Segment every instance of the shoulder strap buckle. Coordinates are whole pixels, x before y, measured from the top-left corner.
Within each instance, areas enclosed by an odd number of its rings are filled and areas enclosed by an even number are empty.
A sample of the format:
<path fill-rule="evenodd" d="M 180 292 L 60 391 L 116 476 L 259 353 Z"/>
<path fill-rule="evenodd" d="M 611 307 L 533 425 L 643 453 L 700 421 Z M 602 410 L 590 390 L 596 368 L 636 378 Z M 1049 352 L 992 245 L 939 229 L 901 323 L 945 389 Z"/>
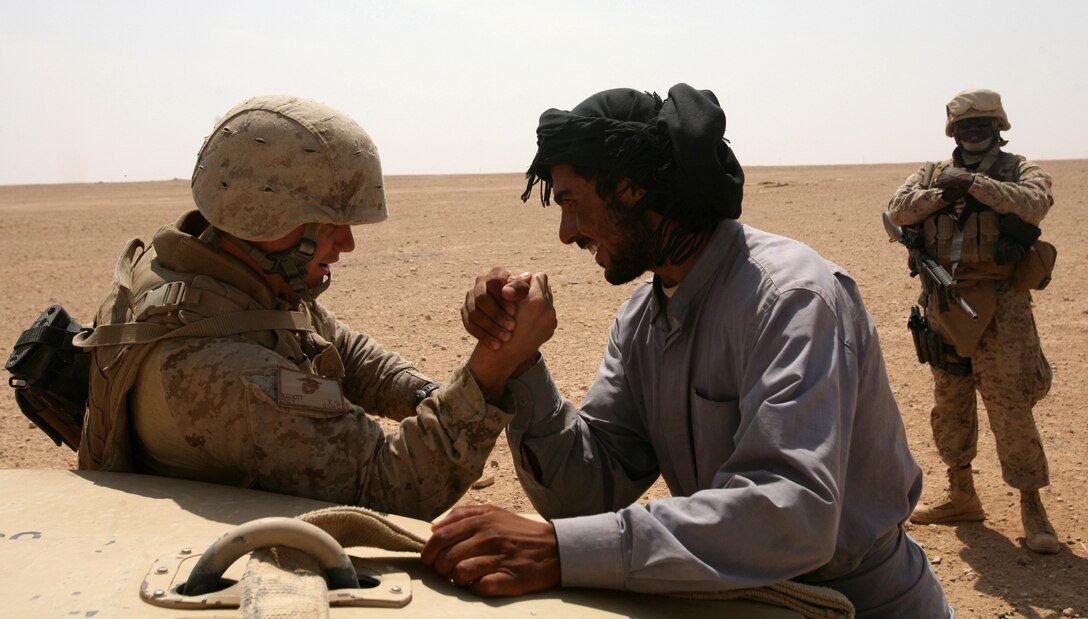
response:
<path fill-rule="evenodd" d="M 198 300 L 194 296 L 200 293 L 195 290 L 190 290 L 182 281 L 172 281 L 148 291 L 136 303 L 134 309 L 135 321 L 143 321 L 153 316 L 177 312 L 187 301 L 192 303 Z"/>

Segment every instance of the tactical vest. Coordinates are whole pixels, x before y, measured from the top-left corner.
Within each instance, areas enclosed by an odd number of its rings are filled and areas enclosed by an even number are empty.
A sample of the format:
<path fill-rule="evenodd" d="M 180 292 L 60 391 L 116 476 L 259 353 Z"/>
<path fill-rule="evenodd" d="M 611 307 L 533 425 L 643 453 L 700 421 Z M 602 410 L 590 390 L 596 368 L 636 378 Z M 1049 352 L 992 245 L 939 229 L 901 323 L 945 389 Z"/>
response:
<path fill-rule="evenodd" d="M 315 332 L 310 315 L 304 312 L 264 309 L 239 290 L 207 276 L 175 272 L 153 264 L 141 241 L 134 238 L 119 258 L 112 288 L 98 311 L 93 332 L 77 336 L 75 345 L 91 350 L 88 407 L 78 452 L 78 465 L 82 469 L 130 472 L 136 469 L 131 441 L 129 396 L 144 361 L 160 340 L 180 337 L 221 337 L 237 335 L 275 351 L 304 369 L 324 376 L 343 377 L 344 369 L 337 350 Z"/>
<path fill-rule="evenodd" d="M 994 260 L 994 250 L 1000 236 L 998 225 L 998 213 L 969 194 L 925 220 L 923 227 L 926 252 L 949 271 L 956 280 L 1005 279 L 1011 277 L 1015 265 L 999 265 Z M 1001 182 L 1018 182 L 1021 156 L 999 151 L 988 170 L 975 170 Z M 932 178 L 936 178 L 945 169 L 954 165 L 953 160 L 946 160 L 936 165 Z"/>

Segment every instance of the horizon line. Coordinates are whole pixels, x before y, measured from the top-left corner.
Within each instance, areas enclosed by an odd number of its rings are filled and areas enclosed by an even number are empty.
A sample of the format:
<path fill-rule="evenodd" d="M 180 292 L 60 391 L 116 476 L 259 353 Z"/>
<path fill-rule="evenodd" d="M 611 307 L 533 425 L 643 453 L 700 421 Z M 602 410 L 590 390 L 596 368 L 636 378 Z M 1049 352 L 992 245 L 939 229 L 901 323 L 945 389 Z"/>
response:
<path fill-rule="evenodd" d="M 68 185 L 91 185 L 143 183 L 189 182 L 190 179 L 181 177 L 159 179 L 95 181 L 62 181 L 50 182 L 14 183 L 0 182 L 0 187 L 22 187 Z M 742 169 L 788 168 L 849 167 L 920 165 L 924 161 L 905 161 L 901 162 L 861 163 L 801 164 L 762 164 L 742 165 Z M 504 171 L 500 172 L 430 172 L 383 174 L 383 178 L 434 176 L 432 177 L 517 175 L 524 176 L 525 172 L 518 171 Z M 1088 158 L 1061 158 L 1057 159 L 1032 159 L 1033 162 L 1055 162 L 1088 161 Z"/>

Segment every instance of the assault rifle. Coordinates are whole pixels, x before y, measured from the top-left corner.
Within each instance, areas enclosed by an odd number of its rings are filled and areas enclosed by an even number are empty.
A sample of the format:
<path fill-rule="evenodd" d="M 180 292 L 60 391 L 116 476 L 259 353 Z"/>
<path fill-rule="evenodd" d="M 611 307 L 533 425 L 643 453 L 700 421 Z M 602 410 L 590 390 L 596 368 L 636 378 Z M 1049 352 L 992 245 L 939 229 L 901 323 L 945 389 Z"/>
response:
<path fill-rule="evenodd" d="M 924 241 L 918 231 L 911 229 L 904 229 L 894 225 L 891 220 L 887 211 L 883 213 L 883 224 L 891 242 L 898 242 L 907 247 L 911 259 L 909 263 L 912 277 L 922 274 L 927 287 L 931 287 L 936 290 L 942 311 L 947 311 L 950 300 L 955 302 L 973 319 L 977 319 L 978 315 L 960 295 L 955 282 L 947 270 L 926 253 L 924 247 Z"/>

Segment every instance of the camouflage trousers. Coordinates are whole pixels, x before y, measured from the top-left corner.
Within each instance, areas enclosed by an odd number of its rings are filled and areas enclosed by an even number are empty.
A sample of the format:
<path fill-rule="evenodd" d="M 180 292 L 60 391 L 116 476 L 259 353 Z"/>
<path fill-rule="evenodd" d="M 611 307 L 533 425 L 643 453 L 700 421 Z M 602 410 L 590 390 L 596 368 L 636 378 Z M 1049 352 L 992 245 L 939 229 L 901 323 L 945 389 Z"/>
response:
<path fill-rule="evenodd" d="M 977 454 L 978 418 L 976 391 L 981 395 L 995 439 L 1004 482 L 1019 490 L 1036 490 L 1049 484 L 1048 466 L 1040 436 L 1033 417 L 1032 407 L 1049 392 L 1053 373 L 1042 351 L 1031 309 L 1030 292 L 1016 290 L 1007 280 L 997 282 L 997 306 L 993 320 L 986 330 L 972 358 L 972 374 L 960 377 L 933 366 L 935 405 L 931 412 L 931 425 L 936 445 L 943 462 L 950 467 L 968 466 Z"/>

